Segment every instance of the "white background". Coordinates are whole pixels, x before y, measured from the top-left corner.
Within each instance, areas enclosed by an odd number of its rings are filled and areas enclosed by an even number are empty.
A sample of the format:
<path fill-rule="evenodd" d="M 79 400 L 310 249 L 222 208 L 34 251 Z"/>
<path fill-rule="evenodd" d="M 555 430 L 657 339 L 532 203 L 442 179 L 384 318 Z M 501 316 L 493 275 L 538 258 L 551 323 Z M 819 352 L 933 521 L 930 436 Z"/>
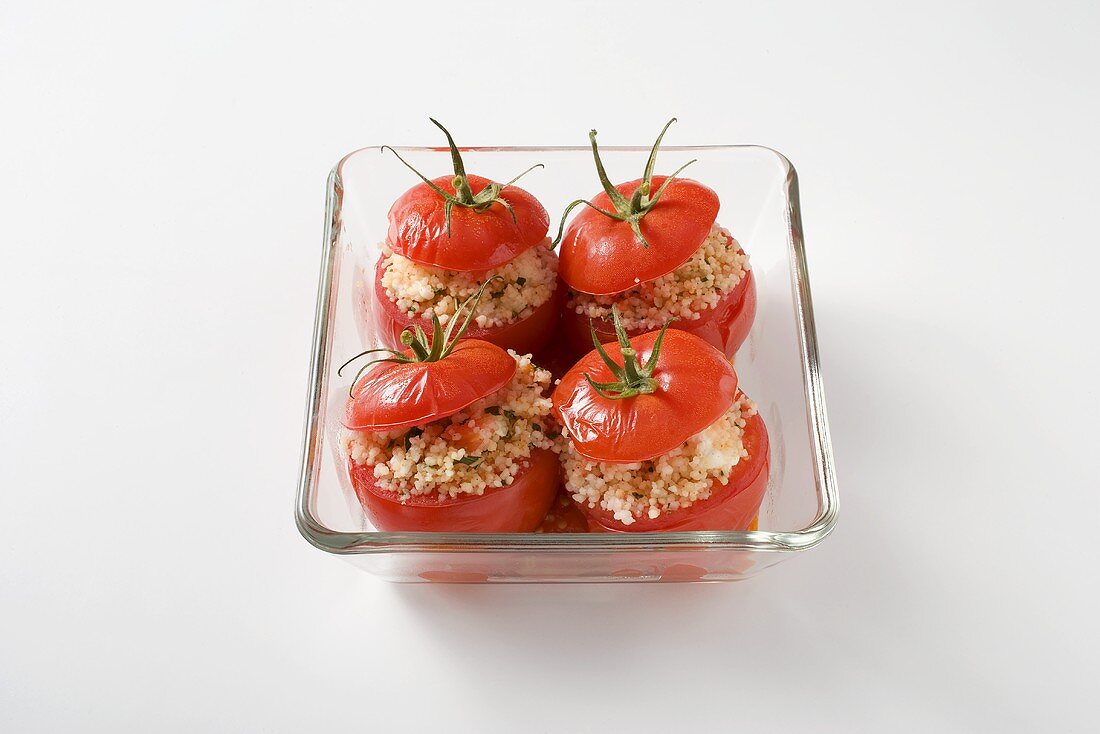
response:
<path fill-rule="evenodd" d="M 817 3 L 773 9 L 772 3 L 489 3 L 299 4 L 295 10 L 237 3 L 2 3 L 0 19 L 0 731 L 668 731 L 673 729 L 875 731 L 1094 731 L 1098 659 L 1097 287 L 1100 144 L 1100 11 L 1095 4 Z M 680 117 L 669 143 L 763 143 L 785 152 L 800 170 L 807 243 L 842 497 L 840 527 L 823 545 L 749 582 L 724 586 L 454 587 L 388 585 L 306 545 L 291 521 L 327 171 L 342 154 L 369 143 L 439 144 L 426 116 L 440 117 L 464 144 L 583 144 L 590 126 L 609 144 L 647 144 L 668 116 Z"/>

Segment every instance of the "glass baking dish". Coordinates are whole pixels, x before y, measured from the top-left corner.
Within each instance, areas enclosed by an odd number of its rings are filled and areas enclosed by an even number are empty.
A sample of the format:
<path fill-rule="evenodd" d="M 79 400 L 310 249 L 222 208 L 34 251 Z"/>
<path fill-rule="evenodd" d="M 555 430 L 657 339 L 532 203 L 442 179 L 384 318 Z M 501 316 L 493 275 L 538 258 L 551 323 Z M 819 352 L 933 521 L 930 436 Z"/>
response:
<path fill-rule="evenodd" d="M 758 405 L 771 437 L 771 476 L 755 531 L 588 534 L 478 534 L 376 531 L 371 527 L 353 494 L 336 438 L 350 379 L 336 377 L 336 367 L 346 358 L 378 344 L 365 312 L 373 306 L 364 286 L 380 253 L 389 205 L 417 180 L 393 155 L 371 146 L 343 157 L 328 177 L 323 246 L 296 513 L 297 528 L 311 544 L 393 581 L 492 582 L 726 581 L 746 578 L 822 541 L 836 524 L 838 500 L 803 243 L 796 172 L 788 160 L 774 150 L 757 146 L 664 147 L 659 156 L 657 173 L 667 172 L 693 157 L 699 160 L 685 173 L 717 190 L 722 202 L 718 221 L 730 230 L 749 254 L 758 287 L 758 312 L 750 336 L 735 358 L 741 384 Z M 550 213 L 552 233 L 567 202 L 599 190 L 589 147 L 463 147 L 467 170 L 501 182 L 539 161 L 547 167 L 528 174 L 522 185 L 540 199 Z M 612 180 L 628 180 L 640 176 L 649 148 L 600 146 Z M 411 165 L 433 177 L 451 170 L 447 148 L 397 148 Z"/>

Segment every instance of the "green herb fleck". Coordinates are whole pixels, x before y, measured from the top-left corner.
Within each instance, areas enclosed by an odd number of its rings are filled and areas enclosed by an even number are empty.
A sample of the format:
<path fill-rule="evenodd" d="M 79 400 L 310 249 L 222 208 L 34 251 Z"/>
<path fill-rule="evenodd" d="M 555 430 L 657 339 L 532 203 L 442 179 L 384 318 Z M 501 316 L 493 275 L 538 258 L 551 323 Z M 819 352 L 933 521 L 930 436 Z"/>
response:
<path fill-rule="evenodd" d="M 472 468 L 478 466 L 483 460 L 483 456 L 465 456 L 457 460 L 457 462 L 468 466 Z"/>
<path fill-rule="evenodd" d="M 403 445 L 406 452 L 411 448 L 412 438 L 419 437 L 423 432 L 422 428 L 414 427 L 408 431 L 404 437 Z"/>
<path fill-rule="evenodd" d="M 524 277 L 520 277 L 516 279 L 516 285 L 519 287 L 523 287 L 527 281 L 528 280 Z"/>

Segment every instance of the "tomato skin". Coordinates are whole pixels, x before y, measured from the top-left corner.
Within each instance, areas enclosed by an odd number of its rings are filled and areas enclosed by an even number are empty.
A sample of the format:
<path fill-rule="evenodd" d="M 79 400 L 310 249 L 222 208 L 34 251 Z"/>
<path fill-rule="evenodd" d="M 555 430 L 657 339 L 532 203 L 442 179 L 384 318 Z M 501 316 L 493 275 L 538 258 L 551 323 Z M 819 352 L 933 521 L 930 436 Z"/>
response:
<path fill-rule="evenodd" d="M 770 442 L 763 419 L 757 414 L 747 420 L 743 441 L 750 456 L 734 467 L 728 483 L 724 486 L 715 481 L 712 486 L 712 494 L 708 499 L 697 502 L 686 508 L 671 512 L 664 512 L 655 519 L 640 517 L 631 525 L 626 525 L 615 519 L 612 513 L 599 507 L 591 508 L 585 503 L 576 503 L 577 507 L 586 516 L 591 532 L 628 532 L 722 530 L 747 530 L 752 528 L 767 489 L 770 466 Z"/>
<path fill-rule="evenodd" d="M 565 288 L 559 280 L 554 291 L 548 300 L 534 309 L 527 317 L 495 327 L 483 328 L 472 322 L 463 338 L 477 339 L 489 342 L 505 349 L 513 349 L 519 354 L 537 353 L 546 345 L 556 330 L 564 301 Z M 386 345 L 392 348 L 401 348 L 400 334 L 405 329 L 418 324 L 430 331 L 428 322 L 416 316 L 411 316 L 402 310 L 387 296 L 381 281 L 384 272 L 384 255 L 375 266 L 374 288 L 375 304 L 374 319 L 378 334 Z"/>
<path fill-rule="evenodd" d="M 563 233 L 560 252 L 560 276 L 574 290 L 595 295 L 609 295 L 629 290 L 638 281 L 647 282 L 671 272 L 688 260 L 703 243 L 716 219 L 720 204 L 717 194 L 707 186 L 691 179 L 677 178 L 670 183 L 658 203 L 641 218 L 639 226 L 649 244 L 648 248 L 639 241 L 629 223 L 611 218 L 589 207 L 582 207 Z M 606 193 L 602 191 L 590 200 L 593 205 L 607 211 L 614 211 L 614 206 Z M 643 182 L 641 178 L 615 186 L 628 200 Z M 668 177 L 652 176 L 652 191 L 656 191 Z"/>
<path fill-rule="evenodd" d="M 509 186 L 501 190 L 500 197 L 512 206 L 516 218 L 498 201 L 480 212 L 468 207 L 454 206 L 451 212 L 450 236 L 447 231 L 444 199 L 423 181 L 409 189 L 396 200 L 388 214 L 387 244 L 394 252 L 420 264 L 458 271 L 486 270 L 500 266 L 542 241 L 548 232 L 549 216 L 545 209 L 533 195 L 518 186 Z M 468 174 L 467 179 L 473 192 L 478 193 L 490 183 L 490 179 Z M 451 195 L 455 193 L 453 176 L 441 176 L 432 182 Z"/>
<path fill-rule="evenodd" d="M 510 486 L 486 489 L 484 494 L 439 500 L 438 495 L 411 498 L 403 505 L 395 493 L 379 488 L 374 479 L 373 466 L 356 464 L 352 458 L 348 459 L 349 470 L 355 493 L 367 516 L 376 529 L 389 532 L 412 531 L 456 532 L 531 532 L 540 525 L 557 493 L 559 468 L 556 455 L 550 450 L 534 449 L 527 463 Z"/>
<path fill-rule="evenodd" d="M 602 397 L 585 379 L 585 373 L 598 384 L 617 380 L 595 349 L 580 359 L 562 378 L 551 396 L 554 414 L 567 430 L 574 449 L 585 458 L 602 462 L 625 463 L 649 460 L 666 453 L 714 423 L 731 407 L 737 395 L 738 377 L 725 355 L 695 335 L 671 329 L 666 332 L 652 377 L 658 385 L 654 392 L 623 399 Z M 652 331 L 630 341 L 642 365 L 649 359 L 659 332 Z M 614 362 L 623 364 L 622 353 L 619 343 L 608 343 L 603 347 Z"/>
<path fill-rule="evenodd" d="M 757 307 L 757 296 L 754 276 L 750 269 L 734 289 L 721 298 L 713 307 L 701 312 L 700 318 L 691 320 L 679 319 L 672 322 L 668 327 L 696 335 L 722 351 L 728 358 L 732 359 L 747 337 L 755 318 Z M 589 319 L 566 306 L 563 310 L 560 331 L 563 336 L 564 348 L 575 359 L 593 349 L 589 326 Z M 603 344 L 616 340 L 613 324 L 609 320 L 595 319 L 591 322 Z M 628 335 L 631 339 L 644 333 L 647 329 L 628 330 Z"/>
<path fill-rule="evenodd" d="M 346 405 L 344 423 L 347 429 L 359 431 L 383 431 L 424 424 L 453 414 L 500 389 L 511 380 L 517 368 L 515 360 L 500 347 L 480 340 L 461 339 L 448 356 L 437 361 L 400 363 L 384 362 L 372 366 L 354 385 Z"/>

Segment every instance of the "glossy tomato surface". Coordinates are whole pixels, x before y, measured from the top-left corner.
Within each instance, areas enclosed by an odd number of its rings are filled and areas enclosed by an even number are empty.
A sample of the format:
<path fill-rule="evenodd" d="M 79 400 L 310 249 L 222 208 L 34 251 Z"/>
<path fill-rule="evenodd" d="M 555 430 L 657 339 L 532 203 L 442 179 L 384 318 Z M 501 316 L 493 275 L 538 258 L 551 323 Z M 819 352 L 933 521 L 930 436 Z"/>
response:
<path fill-rule="evenodd" d="M 516 361 L 499 346 L 480 340 L 464 339 L 459 341 L 449 355 L 437 361 L 427 362 L 381 362 L 369 368 L 353 387 L 345 409 L 344 426 L 350 430 L 363 431 L 383 431 L 424 424 L 453 414 L 500 389 L 511 380 L 516 370 Z"/>
<path fill-rule="evenodd" d="M 597 383 L 608 383 L 616 379 L 595 349 L 583 357 L 564 375 L 551 396 L 554 413 L 567 430 L 573 446 L 578 453 L 591 460 L 624 463 L 648 460 L 666 453 L 714 423 L 730 408 L 737 394 L 738 378 L 729 362 L 721 352 L 695 335 L 669 329 L 664 336 L 652 377 L 656 382 L 655 392 L 617 400 L 601 395 L 587 382 L 585 375 Z M 645 364 L 651 355 L 659 333 L 651 332 L 630 340 L 639 362 Z M 619 365 L 623 364 L 622 351 L 618 343 L 604 345 L 608 356 Z"/>
<path fill-rule="evenodd" d="M 770 444 L 766 428 L 761 417 L 757 415 L 747 419 L 743 441 L 750 455 L 734 466 L 727 485 L 714 481 L 709 499 L 696 502 L 686 508 L 663 513 L 653 520 L 643 516 L 630 525 L 625 525 L 614 518 L 613 514 L 599 507 L 589 508 L 586 503 L 576 503 L 578 508 L 586 517 L 591 531 L 608 532 L 688 531 L 693 530 L 746 530 L 753 527 L 767 488 L 770 464 Z"/>
<path fill-rule="evenodd" d="M 472 322 L 464 337 L 486 341 L 506 349 L 512 349 L 520 354 L 539 353 L 557 330 L 562 308 L 565 289 L 560 280 L 551 297 L 534 309 L 528 316 L 513 322 L 493 327 L 483 328 Z M 424 327 L 428 322 L 417 316 L 411 316 L 399 308 L 387 295 L 381 281 L 384 272 L 383 257 L 376 264 L 374 282 L 374 320 L 380 337 L 386 345 L 395 348 L 400 347 L 400 334 L 405 329 L 418 324 Z"/>
<path fill-rule="evenodd" d="M 679 319 L 671 323 L 669 328 L 684 331 L 698 336 L 722 351 L 726 356 L 732 359 L 747 337 L 755 318 L 757 307 L 756 287 L 753 273 L 750 269 L 736 287 L 720 299 L 714 306 L 701 312 L 698 319 Z M 564 347 L 574 359 L 592 349 L 588 318 L 568 308 L 563 311 L 560 329 L 563 336 Z M 612 322 L 600 319 L 591 321 L 602 343 L 614 341 L 615 335 Z M 639 329 L 627 332 L 632 338 L 645 332 Z"/>
<path fill-rule="evenodd" d="M 372 466 L 356 464 L 352 459 L 348 459 L 350 475 L 356 495 L 372 525 L 380 531 L 490 532 L 529 532 L 538 528 L 553 501 L 558 488 L 559 467 L 556 455 L 550 450 L 535 449 L 524 467 L 510 486 L 486 489 L 484 494 L 463 496 L 455 498 L 440 498 L 438 494 L 412 497 L 403 504 L 396 493 L 380 488 L 376 483 Z"/>
<path fill-rule="evenodd" d="M 388 214 L 387 244 L 394 252 L 420 264 L 460 271 L 486 270 L 500 266 L 544 240 L 549 226 L 549 216 L 545 209 L 533 195 L 518 186 L 508 186 L 501 190 L 499 197 L 510 204 L 516 219 L 499 200 L 481 211 L 461 206 L 452 206 L 450 228 L 448 235 L 444 199 L 426 183 L 420 183 L 406 191 L 392 206 Z M 482 176 L 468 175 L 466 180 L 475 194 L 492 182 Z M 455 194 L 453 176 L 441 176 L 432 182 L 449 194 Z"/>
<path fill-rule="evenodd" d="M 649 246 L 642 243 L 628 223 L 607 216 L 587 206 L 581 208 L 564 232 L 560 252 L 560 276 L 572 289 L 595 295 L 606 295 L 626 291 L 639 281 L 647 282 L 673 271 L 685 262 L 702 245 L 717 217 L 719 202 L 717 194 L 708 187 L 692 179 L 676 178 L 669 183 L 661 198 L 642 218 L 638 225 Z M 642 183 L 641 178 L 614 187 L 629 200 Z M 614 211 L 614 206 L 605 191 L 590 199 L 593 205 L 607 211 Z M 667 176 L 654 176 L 651 183 L 654 192 L 666 181 Z"/>

